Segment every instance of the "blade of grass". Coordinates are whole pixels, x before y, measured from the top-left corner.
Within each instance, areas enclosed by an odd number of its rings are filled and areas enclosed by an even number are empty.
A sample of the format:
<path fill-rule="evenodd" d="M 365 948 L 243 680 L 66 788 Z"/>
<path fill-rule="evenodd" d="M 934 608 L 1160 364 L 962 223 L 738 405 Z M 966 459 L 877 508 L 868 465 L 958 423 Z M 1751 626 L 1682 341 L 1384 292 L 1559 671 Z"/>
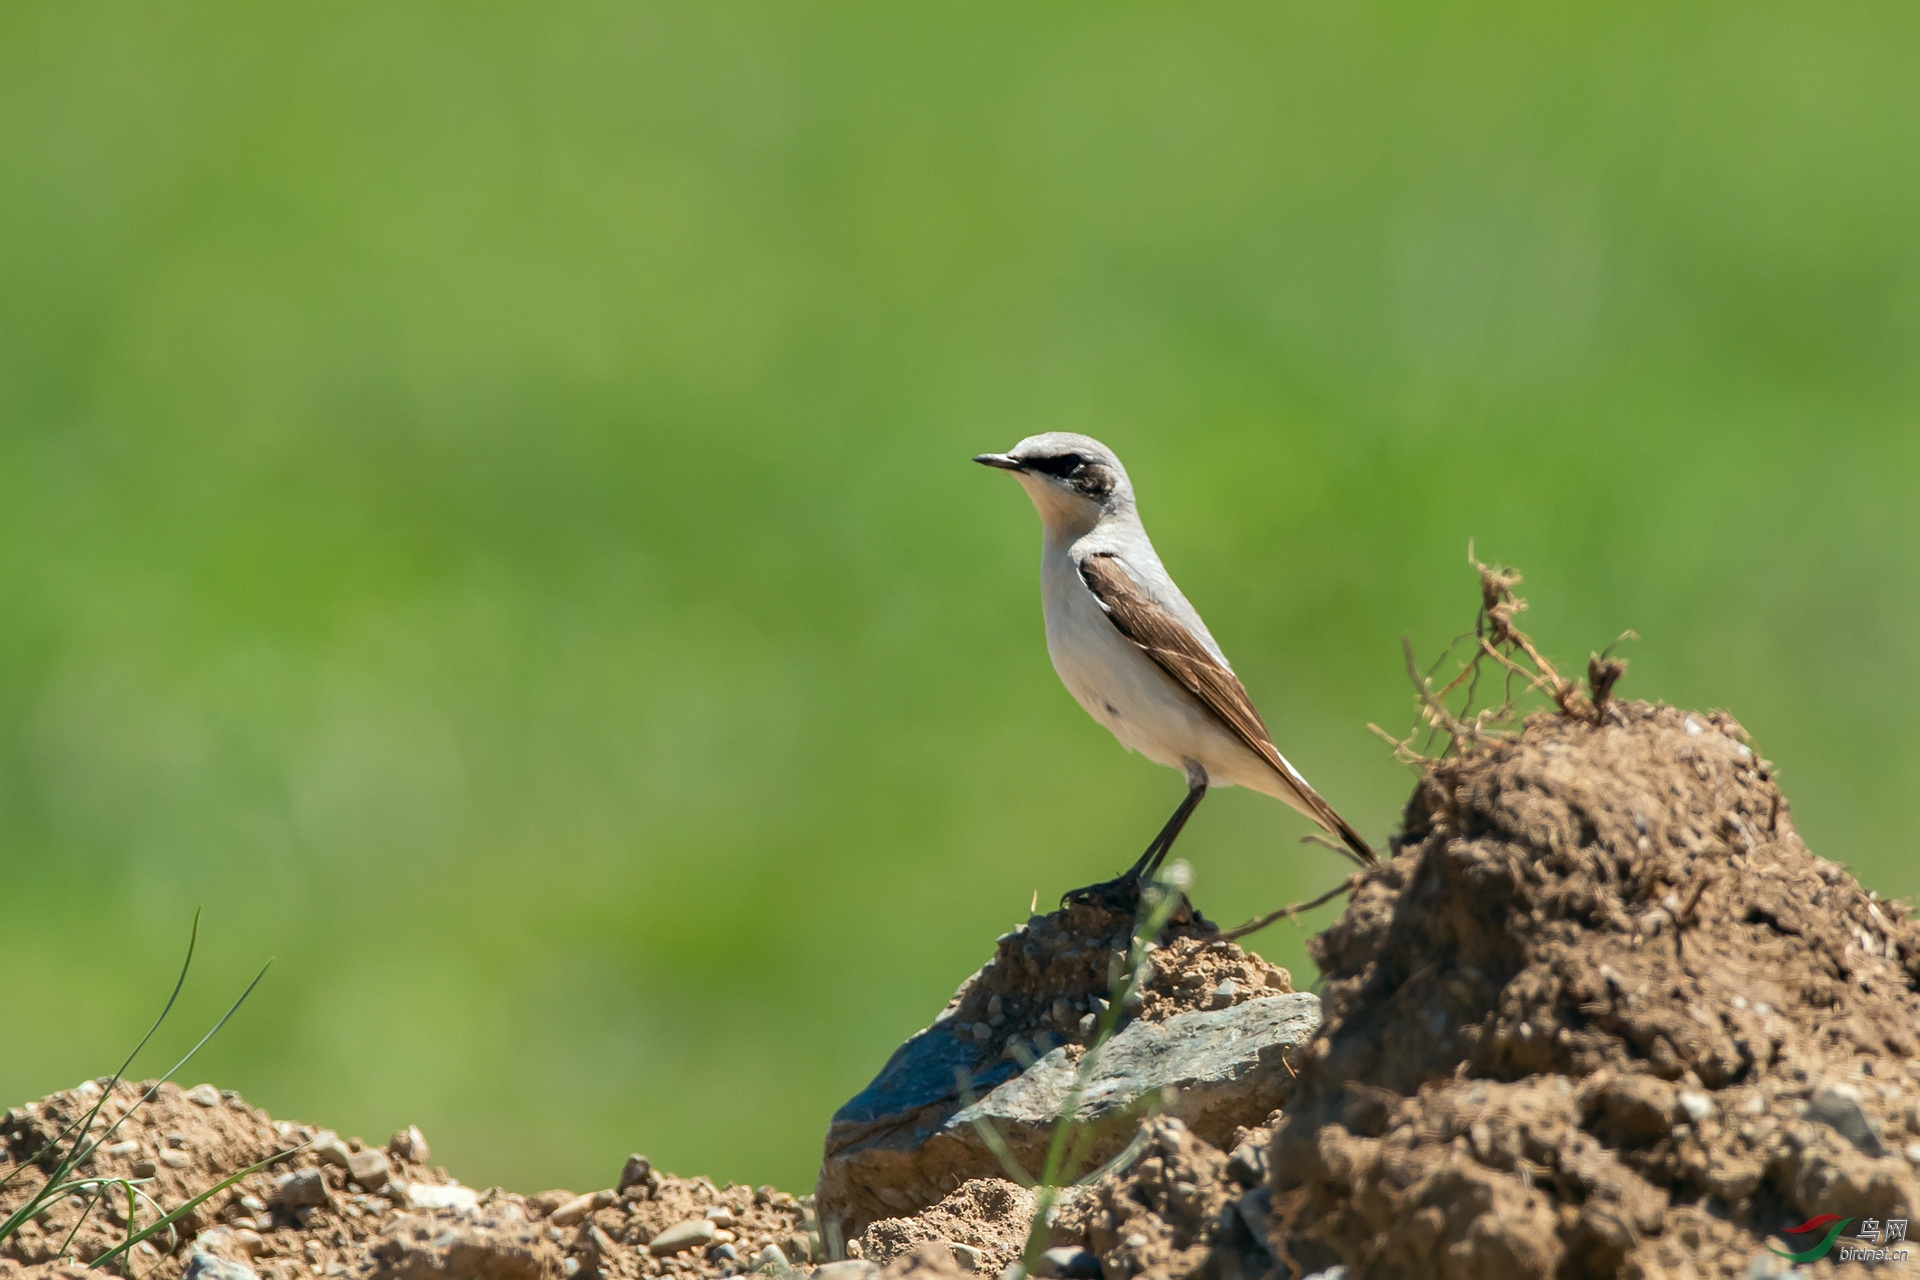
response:
<path fill-rule="evenodd" d="M 128 1239 L 89 1264 L 89 1269 L 97 1269 L 122 1256 L 143 1241 L 165 1229 L 209 1199 L 256 1172 L 293 1155 L 309 1144 L 303 1143 L 268 1157 L 233 1174 L 187 1201 L 148 1227 L 129 1235 Z"/>
<path fill-rule="evenodd" d="M 189 972 L 197 944 L 197 933 L 202 909 L 196 909 L 190 932 L 189 944 L 175 985 L 159 1016 L 111 1078 L 109 1084 L 83 1118 L 70 1123 L 62 1133 L 51 1139 L 25 1164 L 18 1166 L 0 1181 L 1 1190 L 29 1164 L 36 1164 L 79 1128 L 83 1139 L 92 1122 L 128 1069 L 164 1023 L 180 995 Z M 63 1161 L 48 1177 L 49 1184 L 59 1181 L 86 1157 Z M 5 1239 L 20 1225 L 11 1218 L 0 1228 L 0 1239 Z M 70 1155 L 79 1150 L 80 1142 L 68 1150 Z M 89 1155 L 98 1145 L 86 1149 Z"/>

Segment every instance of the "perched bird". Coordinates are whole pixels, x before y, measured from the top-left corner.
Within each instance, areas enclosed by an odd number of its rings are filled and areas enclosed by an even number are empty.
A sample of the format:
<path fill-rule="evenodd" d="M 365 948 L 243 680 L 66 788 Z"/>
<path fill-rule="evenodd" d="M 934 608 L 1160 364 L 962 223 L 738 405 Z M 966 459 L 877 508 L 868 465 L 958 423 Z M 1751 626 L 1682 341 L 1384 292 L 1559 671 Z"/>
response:
<path fill-rule="evenodd" d="M 1189 793 L 1134 866 L 1117 880 L 1069 897 L 1132 889 L 1158 867 L 1210 786 L 1242 785 L 1283 800 L 1341 840 L 1361 864 L 1376 862 L 1375 853 L 1282 755 L 1207 627 L 1165 570 L 1141 522 L 1128 476 L 1114 452 L 1085 435 L 1055 432 L 1028 437 L 1007 453 L 978 455 L 973 461 L 1013 473 L 1037 508 L 1043 527 L 1041 584 L 1048 651 L 1059 677 L 1079 704 L 1128 748 L 1186 775 Z"/>

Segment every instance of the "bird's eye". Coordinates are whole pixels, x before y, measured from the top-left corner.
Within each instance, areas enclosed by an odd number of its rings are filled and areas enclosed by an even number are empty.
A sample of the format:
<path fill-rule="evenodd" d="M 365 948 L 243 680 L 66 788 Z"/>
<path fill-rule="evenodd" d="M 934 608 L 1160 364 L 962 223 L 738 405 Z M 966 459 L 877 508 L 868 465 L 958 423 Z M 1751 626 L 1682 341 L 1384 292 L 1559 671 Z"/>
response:
<path fill-rule="evenodd" d="M 1051 457 L 1037 458 L 1028 461 L 1027 466 L 1031 469 L 1062 478 L 1070 477 L 1086 466 L 1086 459 L 1075 452 Z"/>

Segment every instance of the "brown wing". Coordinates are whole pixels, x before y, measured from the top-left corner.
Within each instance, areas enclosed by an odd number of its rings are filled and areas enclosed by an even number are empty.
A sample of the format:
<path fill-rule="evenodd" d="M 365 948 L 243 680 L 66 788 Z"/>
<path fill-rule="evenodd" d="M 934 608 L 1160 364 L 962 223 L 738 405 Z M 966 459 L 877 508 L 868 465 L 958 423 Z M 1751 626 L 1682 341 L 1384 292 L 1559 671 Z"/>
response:
<path fill-rule="evenodd" d="M 1086 557 L 1079 565 L 1080 576 L 1115 626 L 1159 665 L 1175 681 L 1267 763 L 1307 810 L 1328 832 L 1339 836 L 1364 863 L 1377 860 L 1371 848 L 1305 781 L 1279 753 L 1242 684 L 1232 672 L 1213 657 L 1196 637 L 1141 590 L 1114 556 L 1101 554 Z"/>

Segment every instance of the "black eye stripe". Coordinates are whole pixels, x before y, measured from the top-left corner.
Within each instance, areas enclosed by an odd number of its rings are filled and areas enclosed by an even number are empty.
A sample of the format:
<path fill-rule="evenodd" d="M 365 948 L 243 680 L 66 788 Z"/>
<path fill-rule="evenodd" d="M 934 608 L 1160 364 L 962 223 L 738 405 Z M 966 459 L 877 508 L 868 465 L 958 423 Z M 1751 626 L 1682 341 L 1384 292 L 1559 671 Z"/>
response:
<path fill-rule="evenodd" d="M 1028 469 L 1063 478 L 1069 476 L 1086 464 L 1086 459 L 1076 452 L 1057 456 L 1033 458 L 1024 460 L 1024 465 Z"/>

